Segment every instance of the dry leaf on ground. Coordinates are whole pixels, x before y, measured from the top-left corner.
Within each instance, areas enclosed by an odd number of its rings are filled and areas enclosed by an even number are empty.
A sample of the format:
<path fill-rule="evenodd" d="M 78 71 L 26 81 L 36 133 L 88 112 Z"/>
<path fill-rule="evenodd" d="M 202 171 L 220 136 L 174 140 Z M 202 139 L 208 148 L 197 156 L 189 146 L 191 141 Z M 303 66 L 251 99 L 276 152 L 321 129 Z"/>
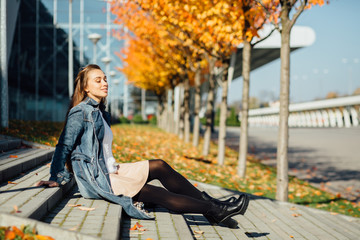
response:
<path fill-rule="evenodd" d="M 91 211 L 95 210 L 95 208 L 81 207 L 82 206 L 78 207 L 80 210 L 87 211 Z"/>
<path fill-rule="evenodd" d="M 79 207 L 83 205 L 79 204 L 69 204 L 66 206 L 73 207 Z"/>
<path fill-rule="evenodd" d="M 143 228 L 143 226 L 137 222 L 136 222 L 132 228 L 129 229 L 132 230 L 138 230 L 142 228 Z"/>

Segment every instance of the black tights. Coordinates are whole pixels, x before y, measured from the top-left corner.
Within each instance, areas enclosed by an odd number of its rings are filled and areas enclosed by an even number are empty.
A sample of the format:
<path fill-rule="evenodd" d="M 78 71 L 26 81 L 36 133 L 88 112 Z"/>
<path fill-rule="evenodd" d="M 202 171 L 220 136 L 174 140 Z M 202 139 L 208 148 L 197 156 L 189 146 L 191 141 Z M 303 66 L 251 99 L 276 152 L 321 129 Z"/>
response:
<path fill-rule="evenodd" d="M 133 197 L 134 200 L 146 203 L 152 203 L 160 205 L 172 211 L 180 213 L 205 213 L 210 209 L 211 205 L 209 202 L 202 200 L 201 192 L 195 187 L 185 178 L 168 165 L 165 161 L 159 159 L 149 160 L 149 175 L 147 181 L 147 183 L 157 178 L 165 188 L 154 186 L 146 183 L 137 195 Z"/>

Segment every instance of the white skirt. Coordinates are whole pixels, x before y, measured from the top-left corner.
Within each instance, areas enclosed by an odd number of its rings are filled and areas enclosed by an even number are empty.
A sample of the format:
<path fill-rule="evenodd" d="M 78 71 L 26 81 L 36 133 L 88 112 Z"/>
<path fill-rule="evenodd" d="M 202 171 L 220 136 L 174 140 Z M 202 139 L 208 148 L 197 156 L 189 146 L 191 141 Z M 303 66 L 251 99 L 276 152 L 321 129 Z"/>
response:
<path fill-rule="evenodd" d="M 149 171 L 149 160 L 144 160 L 146 161 L 142 161 L 131 163 L 120 163 L 119 166 L 118 171 L 109 175 L 112 188 L 115 195 L 122 195 L 126 196 L 133 197 L 141 190 L 146 183 L 148 177 Z"/>

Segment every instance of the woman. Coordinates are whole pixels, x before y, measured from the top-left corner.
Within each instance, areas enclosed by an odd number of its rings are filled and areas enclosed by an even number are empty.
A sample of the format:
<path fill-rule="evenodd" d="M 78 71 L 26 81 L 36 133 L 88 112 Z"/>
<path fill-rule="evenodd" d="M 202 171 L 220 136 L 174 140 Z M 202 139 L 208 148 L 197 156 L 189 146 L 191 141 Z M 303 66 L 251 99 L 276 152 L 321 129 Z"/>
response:
<path fill-rule="evenodd" d="M 113 136 L 110 127 L 110 115 L 104 111 L 105 107 L 104 103 L 108 94 L 108 83 L 105 75 L 98 65 L 90 64 L 79 72 L 75 81 L 75 88 L 64 127 L 53 155 L 49 181 L 41 181 L 36 185 L 43 186 L 56 187 L 69 181 L 73 172 L 81 195 L 85 198 L 102 198 L 121 205 L 127 214 L 134 218 L 145 219 L 151 218 L 145 212 L 134 206 L 133 201 L 158 204 L 170 210 L 180 213 L 203 213 L 207 218 L 216 223 L 224 222 L 232 216 L 245 213 L 249 200 L 245 193 L 238 198 L 232 198 L 226 201 L 220 201 L 195 188 L 191 183 L 162 160 L 158 159 L 115 165 L 115 160 L 112 155 L 111 146 Z M 147 183 L 158 178 L 165 188 L 153 186 Z"/>

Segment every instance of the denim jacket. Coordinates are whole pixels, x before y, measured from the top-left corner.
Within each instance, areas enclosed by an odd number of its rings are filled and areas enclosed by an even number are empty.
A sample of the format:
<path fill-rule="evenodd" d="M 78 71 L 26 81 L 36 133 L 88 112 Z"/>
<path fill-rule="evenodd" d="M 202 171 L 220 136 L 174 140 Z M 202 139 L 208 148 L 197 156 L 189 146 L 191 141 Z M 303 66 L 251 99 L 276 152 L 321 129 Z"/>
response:
<path fill-rule="evenodd" d="M 104 136 L 104 127 L 100 112 L 101 111 L 106 122 L 110 124 L 110 114 L 104 111 L 105 107 L 103 104 L 100 104 L 88 96 L 84 101 L 71 109 L 68 115 L 66 124 L 61 134 L 53 156 L 50 171 L 50 180 L 63 184 L 69 181 L 72 176 L 65 167 L 66 160 L 70 157 L 74 174 L 80 193 L 84 198 L 99 199 L 104 199 L 122 206 L 125 212 L 132 217 L 142 219 L 151 219 L 148 215 L 134 206 L 131 197 L 120 195 L 114 195 L 111 186 L 109 176 L 103 155 L 102 143 Z"/>

